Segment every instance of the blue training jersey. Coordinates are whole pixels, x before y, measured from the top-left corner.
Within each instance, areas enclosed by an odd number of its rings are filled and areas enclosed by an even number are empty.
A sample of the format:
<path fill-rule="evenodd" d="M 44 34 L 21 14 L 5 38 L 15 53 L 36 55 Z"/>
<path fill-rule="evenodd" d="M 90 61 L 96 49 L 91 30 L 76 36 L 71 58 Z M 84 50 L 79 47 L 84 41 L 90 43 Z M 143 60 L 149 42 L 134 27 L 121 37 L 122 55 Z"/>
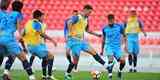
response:
<path fill-rule="evenodd" d="M 14 35 L 14 33 L 17 29 L 17 22 L 22 20 L 23 17 L 22 17 L 21 13 L 14 11 L 13 11 L 9 13 L 5 11 L 0 11 L 0 36 L 5 36 L 3 37 L 8 36 L 13 37 Z"/>
<path fill-rule="evenodd" d="M 9 18 L 8 15 L 9 17 L 9 13 L 7 11 L 1 10 L 0 13 L 0 35 L 1 37 L 5 35 L 7 35 L 9 28 L 7 26 Z"/>
<path fill-rule="evenodd" d="M 105 45 L 113 47 L 117 47 L 118 45 L 118 48 L 121 44 L 121 34 L 125 33 L 124 32 L 124 28 L 122 24 L 113 24 L 113 26 L 111 27 L 108 25 L 106 25 L 103 29 L 103 34 L 105 38 Z"/>
<path fill-rule="evenodd" d="M 22 21 L 23 20 L 23 16 L 20 12 L 14 11 L 12 11 L 9 15 L 9 24 L 8 22 L 11 32 L 14 33 L 17 29 L 17 22 Z"/>
<path fill-rule="evenodd" d="M 68 28 L 67 23 L 69 19 L 67 19 L 66 21 L 65 19 L 64 26 L 64 37 L 67 38 L 68 34 Z"/>

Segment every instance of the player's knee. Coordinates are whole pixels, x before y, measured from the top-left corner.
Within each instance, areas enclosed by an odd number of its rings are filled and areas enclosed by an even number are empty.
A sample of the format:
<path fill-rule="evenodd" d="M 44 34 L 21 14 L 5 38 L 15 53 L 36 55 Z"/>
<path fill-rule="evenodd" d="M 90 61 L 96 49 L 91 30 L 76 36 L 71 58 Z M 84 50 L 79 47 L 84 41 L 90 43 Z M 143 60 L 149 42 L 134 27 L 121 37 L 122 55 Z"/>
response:
<path fill-rule="evenodd" d="M 54 55 L 52 53 L 48 52 L 48 59 L 54 59 Z"/>
<path fill-rule="evenodd" d="M 16 56 L 22 61 L 23 61 L 27 60 L 26 55 L 26 54 L 22 52 L 23 53 L 21 53 L 18 55 Z"/>
<path fill-rule="evenodd" d="M 121 58 L 123 59 L 120 59 L 120 64 L 126 65 L 125 64 L 125 59 Z"/>

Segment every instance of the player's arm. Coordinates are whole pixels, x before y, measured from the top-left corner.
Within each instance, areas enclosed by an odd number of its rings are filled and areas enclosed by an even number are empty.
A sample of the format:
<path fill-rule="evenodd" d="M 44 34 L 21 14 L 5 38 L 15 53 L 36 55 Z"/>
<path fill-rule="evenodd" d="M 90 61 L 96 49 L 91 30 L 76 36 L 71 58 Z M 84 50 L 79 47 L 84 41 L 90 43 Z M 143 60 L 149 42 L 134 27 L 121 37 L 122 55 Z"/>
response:
<path fill-rule="evenodd" d="M 142 21 L 140 20 L 138 20 L 140 28 L 145 37 L 147 36 L 146 32 L 144 30 L 144 25 Z"/>
<path fill-rule="evenodd" d="M 102 40 L 101 51 L 100 55 L 103 55 L 104 50 L 105 42 L 106 35 L 105 35 L 104 31 L 102 31 L 103 33 L 103 37 L 102 35 L 103 39 Z"/>
<path fill-rule="evenodd" d="M 125 32 L 125 29 L 127 25 L 126 21 L 124 24 L 121 24 L 121 31 L 120 29 L 122 36 L 122 44 L 124 44 L 124 49 L 127 53 L 128 52 L 127 49 L 127 40 Z"/>
<path fill-rule="evenodd" d="M 79 17 L 77 16 L 71 16 L 67 22 L 67 26 L 68 30 L 73 30 L 73 29 L 72 25 L 76 24 L 79 20 Z"/>
<path fill-rule="evenodd" d="M 45 33 L 41 33 L 41 36 L 45 39 L 50 41 L 56 46 L 57 46 L 57 42 L 46 34 Z"/>
<path fill-rule="evenodd" d="M 98 34 L 89 30 L 89 23 L 86 28 L 86 32 L 90 34 L 95 36 L 100 37 L 103 35 L 99 34 Z"/>

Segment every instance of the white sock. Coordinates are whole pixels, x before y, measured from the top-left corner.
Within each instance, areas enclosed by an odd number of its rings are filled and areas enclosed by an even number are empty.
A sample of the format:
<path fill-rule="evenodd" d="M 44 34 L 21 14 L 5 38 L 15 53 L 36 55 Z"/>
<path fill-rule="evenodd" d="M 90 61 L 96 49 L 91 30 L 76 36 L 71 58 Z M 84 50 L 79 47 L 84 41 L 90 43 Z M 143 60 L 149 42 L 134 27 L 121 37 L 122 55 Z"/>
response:
<path fill-rule="evenodd" d="M 109 77 L 112 76 L 112 73 L 109 73 L 108 75 Z"/>
<path fill-rule="evenodd" d="M 108 63 L 110 64 L 106 63 L 104 65 L 105 69 L 106 68 L 113 65 L 113 63 Z"/>
<path fill-rule="evenodd" d="M 138 68 L 134 67 L 134 71 L 135 70 Z"/>
<path fill-rule="evenodd" d="M 133 67 L 131 66 L 129 66 L 129 69 L 133 69 Z"/>
<path fill-rule="evenodd" d="M 65 72 L 65 74 L 66 76 L 71 74 L 72 73 Z"/>
<path fill-rule="evenodd" d="M 30 75 L 29 78 L 29 80 L 36 80 L 34 75 Z"/>
<path fill-rule="evenodd" d="M 9 75 L 10 71 L 9 73 L 9 70 L 5 69 L 4 72 L 4 74 Z"/>

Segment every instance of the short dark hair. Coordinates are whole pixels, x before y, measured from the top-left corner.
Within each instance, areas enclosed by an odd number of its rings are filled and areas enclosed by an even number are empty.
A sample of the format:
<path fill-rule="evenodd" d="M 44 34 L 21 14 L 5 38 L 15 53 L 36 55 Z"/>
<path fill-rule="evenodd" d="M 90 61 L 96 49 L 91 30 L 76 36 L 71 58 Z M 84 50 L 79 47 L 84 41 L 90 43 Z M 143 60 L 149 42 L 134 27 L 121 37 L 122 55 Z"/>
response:
<path fill-rule="evenodd" d="M 85 5 L 83 9 L 89 9 L 93 10 L 93 7 L 91 5 L 87 4 L 88 5 Z"/>
<path fill-rule="evenodd" d="M 3 10 L 7 10 L 8 6 L 9 8 L 10 0 L 1 0 L 0 4 L 0 8 Z"/>
<path fill-rule="evenodd" d="M 73 12 L 78 12 L 78 10 L 73 10 Z"/>
<path fill-rule="evenodd" d="M 108 14 L 108 20 L 113 19 L 115 18 L 113 14 Z"/>
<path fill-rule="evenodd" d="M 12 4 L 12 10 L 15 11 L 21 12 L 21 11 L 23 7 L 23 3 L 20 1 L 14 1 Z"/>
<path fill-rule="evenodd" d="M 35 10 L 33 13 L 33 18 L 37 18 L 36 19 L 42 16 L 43 15 L 45 14 L 43 12 L 39 10 Z"/>

